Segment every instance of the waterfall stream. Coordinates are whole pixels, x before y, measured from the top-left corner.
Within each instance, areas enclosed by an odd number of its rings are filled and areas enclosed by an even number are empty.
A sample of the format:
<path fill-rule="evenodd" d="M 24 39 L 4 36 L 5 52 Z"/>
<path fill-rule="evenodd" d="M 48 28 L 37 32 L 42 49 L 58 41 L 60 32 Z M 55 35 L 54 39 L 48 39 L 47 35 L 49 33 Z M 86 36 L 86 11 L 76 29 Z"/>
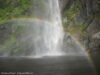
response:
<path fill-rule="evenodd" d="M 12 20 L 2 23 L 3 25 L 8 24 L 10 28 L 8 33 L 10 36 L 8 40 L 5 42 L 9 41 L 7 42 L 13 41 L 9 44 L 5 44 L 5 45 L 1 47 L 2 51 L 2 53 L 0 53 L 4 56 L 37 56 L 54 55 L 60 55 L 62 54 L 61 49 L 61 47 L 63 39 L 64 33 L 61 21 L 61 17 L 60 13 L 59 2 L 58 0 L 43 0 L 39 1 L 35 0 L 32 0 L 33 6 L 32 4 L 29 10 L 30 15 L 31 13 L 31 17 L 25 18 L 21 18 L 23 17 L 16 19 Z"/>
<path fill-rule="evenodd" d="M 0 37 L 2 37 L 0 41 L 0 71 L 3 73 L 9 72 L 13 73 L 14 72 L 19 73 L 23 72 L 22 75 L 24 72 L 27 73 L 33 71 L 35 75 L 82 75 L 96 75 L 95 68 L 93 64 L 89 58 L 85 50 L 71 34 L 67 32 L 64 32 L 61 17 L 60 8 L 59 4 L 59 0 L 29 0 L 32 4 L 28 10 L 29 11 L 24 11 L 27 12 L 20 16 L 22 17 L 15 17 L 15 19 L 14 19 L 0 23 L 0 28 L 1 26 L 0 33 L 4 35 L 0 35 Z M 60 56 L 59 58 L 57 57 Z M 32 56 L 32 60 L 31 58 Z"/>
<path fill-rule="evenodd" d="M 0 24 L 1 25 L 8 25 L 9 27 L 6 31 L 5 29 L 4 35 L 6 35 L 7 39 L 5 39 L 5 42 L 1 45 L 0 46 L 0 56 L 32 56 L 32 57 L 36 56 L 40 57 L 45 56 L 50 56 L 67 55 L 73 55 L 71 54 L 78 55 L 84 55 L 85 53 L 82 47 L 76 43 L 75 39 L 74 41 L 71 35 L 67 35 L 70 33 L 65 34 L 64 30 L 63 29 L 61 18 L 61 16 L 59 4 L 59 0 L 39 0 L 41 1 L 35 0 L 30 0 L 32 1 L 32 5 L 30 5 L 30 7 L 27 13 L 27 14 L 31 15 L 26 17 L 26 15 L 23 17 L 21 17 L 11 20 L 1 23 Z M 67 40 L 67 37 L 71 37 L 69 38 Z"/>

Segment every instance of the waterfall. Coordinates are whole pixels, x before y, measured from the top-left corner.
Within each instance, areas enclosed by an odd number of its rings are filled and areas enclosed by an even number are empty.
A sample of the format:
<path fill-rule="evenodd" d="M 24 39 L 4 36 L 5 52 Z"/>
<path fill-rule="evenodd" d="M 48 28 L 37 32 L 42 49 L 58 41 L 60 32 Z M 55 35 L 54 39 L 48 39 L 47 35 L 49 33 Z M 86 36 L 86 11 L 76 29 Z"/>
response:
<path fill-rule="evenodd" d="M 63 38 L 64 32 L 63 34 L 63 29 L 61 21 L 61 17 L 60 13 L 59 2 L 58 0 L 44 0 L 46 4 L 45 4 L 47 8 L 44 9 L 46 10 L 43 14 L 41 11 L 40 16 L 41 14 L 45 17 L 38 16 L 41 18 L 46 19 L 44 20 L 49 20 L 50 25 L 49 23 L 48 25 L 45 21 L 43 21 L 42 28 L 40 28 L 41 23 L 38 22 L 39 26 L 36 31 L 41 31 L 39 32 L 41 33 L 36 35 L 37 38 L 32 39 L 36 42 L 34 43 L 35 45 L 35 49 L 34 49 L 36 53 L 36 55 L 44 55 L 42 56 L 49 55 L 59 55 L 63 54 L 61 52 L 61 46 Z M 35 16 L 38 14 L 36 13 L 34 16 Z M 38 40 L 36 39 L 39 38 Z"/>
<path fill-rule="evenodd" d="M 4 56 L 38 56 L 42 57 L 40 56 L 60 55 L 62 54 L 61 49 L 63 38 L 64 34 L 62 25 L 61 20 L 60 10 L 59 5 L 59 0 L 39 0 L 41 1 L 35 0 L 30 0 L 32 1 L 32 5 L 30 6 L 28 14 L 31 15 L 27 18 L 26 16 L 26 18 L 24 17 L 18 18 L 14 20 L 12 20 L 2 23 L 2 25 L 8 24 L 11 29 L 10 30 L 9 36 L 10 34 L 10 36 L 8 40 L 4 42 L 8 42 L 10 44 L 4 44 L 4 46 L 1 46 L 1 50 L 2 50 L 1 54 Z M 12 36 L 13 35 L 15 36 Z"/>
<path fill-rule="evenodd" d="M 30 5 L 28 9 L 24 11 L 22 15 L 20 17 L 16 16 L 15 19 L 10 20 L 5 22 L 0 23 L 0 34 L 3 34 L 1 35 L 0 36 L 0 69 L 2 73 L 7 74 L 11 73 L 12 74 L 16 74 L 14 73 L 20 74 L 28 74 L 45 75 L 80 75 L 80 73 L 84 75 L 96 75 L 94 71 L 94 66 L 84 50 L 84 49 L 74 37 L 69 33 L 68 32 L 64 32 L 62 24 L 60 11 L 59 4 L 59 0 L 28 0 L 26 1 L 31 1 L 32 4 Z M 16 11 L 18 14 L 21 10 L 18 11 L 17 7 L 16 7 Z M 16 2 L 20 2 L 23 0 L 15 0 Z M 20 7 L 20 4 L 21 3 L 18 3 L 19 5 L 14 5 L 19 7 Z M 36 60 L 32 59 L 36 57 Z M 15 3 L 12 2 L 13 6 Z M 15 13 L 10 16 L 12 17 Z M 11 70 L 14 71 L 16 72 L 11 72 Z M 37 58 L 41 58 L 42 59 L 37 59 Z M 11 2 L 10 0 L 9 4 Z M 1 57 L 2 55 L 3 57 L 3 58 Z M 49 56 L 53 56 L 53 57 L 51 57 Z M 31 57 L 33 58 L 31 59 L 30 59 Z M 57 56 L 57 57 L 54 57 L 55 56 Z M 60 57 L 58 58 L 59 55 Z M 24 59 L 22 58 L 25 57 Z M 28 59 L 26 58 L 29 57 Z"/>
<path fill-rule="evenodd" d="M 50 56 L 67 55 L 73 55 L 71 54 L 78 55 L 85 55 L 86 53 L 81 45 L 78 44 L 76 40 L 74 40 L 72 35 L 69 35 L 68 31 L 65 35 L 65 33 L 63 29 L 61 18 L 59 3 L 59 0 L 39 0 L 41 1 L 35 0 L 31 0 L 32 5 L 31 3 L 29 10 L 28 8 L 28 12 L 25 12 L 26 14 L 27 15 L 23 14 L 23 17 L 21 17 L 11 20 L 1 23 L 0 24 L 0 25 L 5 26 L 3 25 L 8 25 L 8 29 L 2 34 L 6 35 L 6 39 L 7 38 L 1 46 L 0 44 L 0 56 L 32 56 L 32 57 L 36 56 L 40 57 L 45 56 Z"/>

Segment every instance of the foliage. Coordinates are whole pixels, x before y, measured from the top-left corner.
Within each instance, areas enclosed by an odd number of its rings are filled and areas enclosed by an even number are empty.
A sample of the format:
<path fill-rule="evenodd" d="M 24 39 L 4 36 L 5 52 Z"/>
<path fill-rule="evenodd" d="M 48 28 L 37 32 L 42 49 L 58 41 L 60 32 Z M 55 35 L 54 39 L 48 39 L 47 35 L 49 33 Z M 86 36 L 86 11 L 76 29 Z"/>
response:
<path fill-rule="evenodd" d="M 64 17 L 67 17 L 68 19 L 69 20 L 74 23 L 75 23 L 76 19 L 76 17 L 79 13 L 80 6 L 79 2 L 75 2 L 70 8 L 70 9 L 65 11 L 64 13 Z"/>
<path fill-rule="evenodd" d="M 71 29 L 75 31 L 79 31 L 79 32 L 83 30 L 84 30 L 84 29 L 86 26 L 87 25 L 82 23 L 80 24 L 75 23 L 77 22 L 77 16 L 79 15 L 80 11 L 80 2 L 79 1 L 75 1 L 71 6 L 69 9 L 64 12 L 64 18 L 68 17 L 67 18 L 67 22 L 64 22 L 63 20 L 63 24 L 66 30 L 66 27 L 69 31 L 68 27 L 69 29 L 70 27 L 70 31 Z"/>
<path fill-rule="evenodd" d="M 77 29 L 81 31 L 84 30 L 87 25 L 85 24 L 80 24 L 76 26 L 75 25 L 75 29 Z"/>
<path fill-rule="evenodd" d="M 45 4 L 46 6 L 45 1 L 47 0 L 43 0 L 37 1 L 38 0 L 33 0 L 33 5 L 39 8 L 45 8 Z"/>
<path fill-rule="evenodd" d="M 0 21 L 8 20 L 15 17 L 21 16 L 24 12 L 25 11 L 28 9 L 31 3 L 31 1 L 29 0 L 15 0 L 17 1 L 13 0 L 1 0 L 0 3 Z"/>
<path fill-rule="evenodd" d="M 28 10 L 32 10 L 32 11 L 33 14 L 33 10 L 31 9 L 34 7 L 34 9 L 36 5 L 37 8 L 41 8 L 39 11 L 43 10 L 44 11 L 43 9 L 45 9 L 45 6 L 47 8 L 45 4 L 47 3 L 43 2 L 48 0 L 39 0 L 41 1 L 35 0 L 0 0 L 0 21 L 4 28 L 6 29 L 4 30 L 9 29 L 10 26 L 11 28 L 11 24 L 10 23 L 9 25 L 7 20 L 12 20 L 14 18 L 20 17 L 24 15 L 25 14 L 24 18 L 26 15 L 27 17 L 26 13 L 30 14 L 29 13 L 30 11 Z M 18 46 L 21 44 L 18 43 L 18 39 L 17 39 L 21 34 L 25 33 L 25 32 L 24 28 L 26 24 L 22 24 L 19 22 L 18 24 L 18 21 L 16 25 L 17 29 L 15 27 L 15 30 L 10 33 L 8 38 L 4 41 L 3 40 L 3 44 L 0 44 L 0 53 L 2 53 L 2 54 L 6 52 L 6 53 L 10 54 L 13 53 L 11 54 L 19 52 L 21 53 L 21 51 L 25 50 L 21 48 L 23 47 Z M 7 25 L 6 23 L 5 25 L 6 22 L 4 21 L 7 21 Z M 4 22 L 2 22 L 3 20 Z M 3 23 L 4 23 L 3 25 L 2 23 Z M 32 8 L 31 7 L 32 5 Z"/>

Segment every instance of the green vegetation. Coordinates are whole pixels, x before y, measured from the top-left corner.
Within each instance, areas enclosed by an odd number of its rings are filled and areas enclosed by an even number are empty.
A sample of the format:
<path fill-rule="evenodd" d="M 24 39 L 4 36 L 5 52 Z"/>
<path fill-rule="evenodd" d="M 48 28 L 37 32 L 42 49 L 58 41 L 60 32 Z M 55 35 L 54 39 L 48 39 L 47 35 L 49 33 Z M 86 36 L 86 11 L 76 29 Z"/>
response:
<path fill-rule="evenodd" d="M 18 38 L 20 37 L 20 35 L 25 33 L 26 32 L 24 28 L 27 24 L 24 24 L 24 21 L 23 23 L 17 22 L 16 27 L 17 28 L 13 29 L 10 28 L 12 28 L 12 24 L 9 23 L 8 20 L 13 20 L 11 19 L 22 17 L 26 17 L 30 15 L 32 9 L 32 14 L 34 14 L 34 12 L 41 11 L 43 11 L 47 8 L 46 5 L 45 1 L 48 1 L 46 0 L 39 0 L 41 1 L 35 0 L 0 0 L 0 22 L 2 23 L 0 27 L 5 31 L 10 29 L 11 29 L 11 31 L 10 34 L 7 34 L 10 36 L 5 39 L 5 37 L 2 43 L 0 41 L 0 53 L 5 53 L 5 52 L 9 54 L 17 53 L 20 52 L 20 53 L 24 51 L 22 50 L 26 50 L 21 47 L 20 46 Z M 3 33 L 2 29 L 1 32 L 2 30 L 2 34 L 5 34 L 5 32 Z M 36 10 L 37 8 L 41 8 L 37 10 Z M 40 13 L 42 12 L 38 12 Z"/>
<path fill-rule="evenodd" d="M 31 4 L 31 0 L 0 0 L 0 22 L 9 20 L 14 18 L 21 17 L 27 10 L 28 12 L 28 8 L 29 8 Z M 4 44 L 0 44 L 0 51 L 1 53 L 8 52 L 9 54 L 10 50 L 12 52 L 16 52 L 22 49 L 18 48 L 15 48 L 17 43 L 17 36 L 22 33 L 24 32 L 21 28 L 22 25 L 16 25 L 20 28 L 16 30 L 9 35 L 11 36 L 7 38 L 9 39 L 7 39 L 2 43 Z M 4 23 L 2 26 L 4 30 L 7 30 L 11 25 L 7 23 Z"/>
<path fill-rule="evenodd" d="M 9 20 L 15 18 L 22 16 L 28 9 L 29 8 L 31 4 L 31 0 L 0 0 L 0 22 Z M 9 35 L 11 36 L 7 38 L 3 43 L 4 44 L 0 44 L 0 51 L 1 53 L 5 52 L 5 51 L 9 53 L 11 51 L 16 52 L 22 49 L 17 48 L 14 48 L 17 43 L 17 38 L 16 37 L 20 34 L 24 32 L 21 28 L 18 30 L 16 30 Z M 4 23 L 2 26 L 4 30 L 10 29 L 9 28 L 11 25 L 7 23 Z M 21 26 L 19 25 L 18 25 L 16 26 Z"/>
<path fill-rule="evenodd" d="M 20 16 L 26 11 L 27 11 L 31 3 L 31 1 L 29 0 L 0 0 L 0 21 L 3 21 L 11 19 L 15 17 L 19 17 Z"/>
<path fill-rule="evenodd" d="M 85 29 L 87 25 L 85 24 L 80 24 L 76 26 L 75 25 L 75 29 L 77 29 L 81 31 Z"/>
<path fill-rule="evenodd" d="M 69 28 L 70 28 L 70 31 L 72 29 L 74 31 L 81 31 L 87 26 L 84 24 L 78 24 L 76 23 L 77 21 L 76 22 L 77 18 L 78 14 L 79 16 L 80 10 L 80 3 L 81 2 L 77 1 L 76 2 L 72 4 L 70 8 L 64 12 L 64 18 L 67 18 L 67 21 L 64 22 L 63 20 L 63 24 L 66 29 Z"/>
<path fill-rule="evenodd" d="M 42 9 L 47 7 L 46 6 L 45 0 L 39 0 L 41 1 L 33 0 L 33 5 L 37 7 Z"/>
<path fill-rule="evenodd" d="M 64 13 L 64 17 L 67 17 L 69 21 L 75 23 L 76 21 L 76 16 L 79 14 L 80 6 L 79 2 L 77 2 L 73 3 L 73 4 L 70 8 L 70 9 L 65 11 Z"/>

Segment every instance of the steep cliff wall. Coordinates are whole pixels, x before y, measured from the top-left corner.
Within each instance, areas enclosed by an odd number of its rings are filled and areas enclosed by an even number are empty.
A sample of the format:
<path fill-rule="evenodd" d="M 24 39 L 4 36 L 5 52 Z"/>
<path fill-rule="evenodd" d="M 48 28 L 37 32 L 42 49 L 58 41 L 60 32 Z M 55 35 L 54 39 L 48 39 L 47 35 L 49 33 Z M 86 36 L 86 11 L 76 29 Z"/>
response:
<path fill-rule="evenodd" d="M 65 3 L 61 5 L 64 5 L 62 9 L 63 23 L 65 31 L 69 32 L 78 39 L 81 43 L 86 49 L 89 53 L 94 53 L 92 54 L 99 53 L 100 51 L 100 1 L 98 0 L 67 0 L 66 2 L 63 0 L 62 1 L 62 3 Z"/>

